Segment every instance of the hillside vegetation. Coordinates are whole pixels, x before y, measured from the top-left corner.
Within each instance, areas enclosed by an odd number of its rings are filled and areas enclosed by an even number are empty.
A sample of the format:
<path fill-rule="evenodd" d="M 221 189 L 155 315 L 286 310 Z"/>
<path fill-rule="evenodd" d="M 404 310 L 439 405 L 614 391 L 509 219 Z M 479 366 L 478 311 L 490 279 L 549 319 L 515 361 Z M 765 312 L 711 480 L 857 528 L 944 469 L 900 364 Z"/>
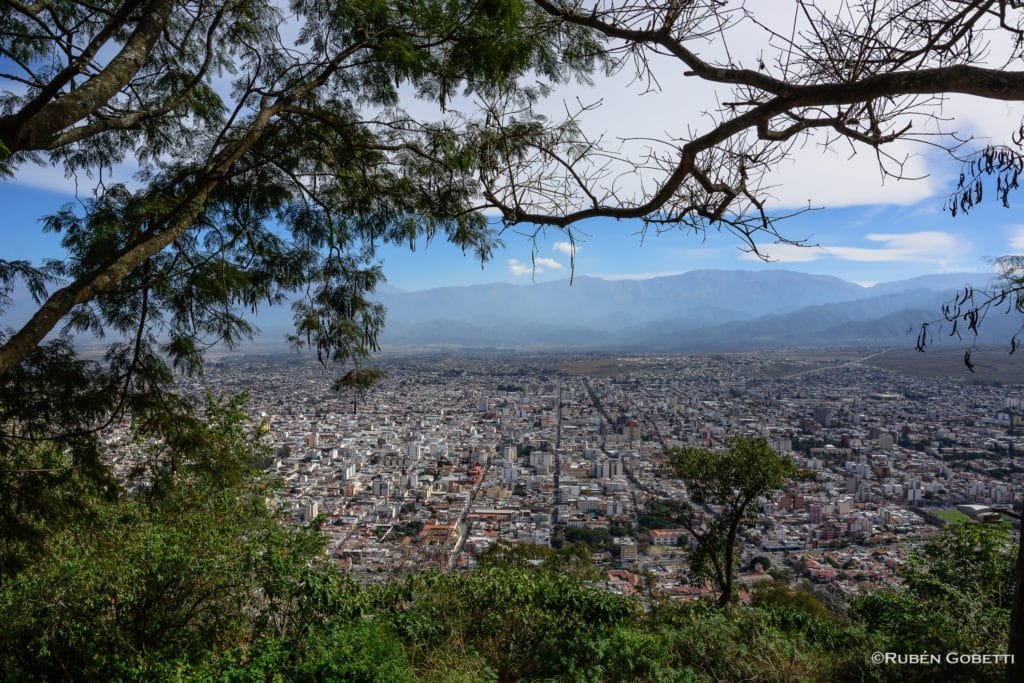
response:
<path fill-rule="evenodd" d="M 239 401 L 209 401 L 205 421 L 196 421 L 153 451 L 150 468 L 129 488 L 84 493 L 67 480 L 63 493 L 89 502 L 75 517 L 26 517 L 22 528 L 35 530 L 21 542 L 5 533 L 0 591 L 0 680 L 446 681 L 997 680 L 1000 667 L 873 665 L 871 652 L 1003 652 L 1012 594 L 1012 555 L 1008 530 L 1000 525 L 960 525 L 933 539 L 907 565 L 903 589 L 878 591 L 855 598 L 849 606 L 827 606 L 811 591 L 776 581 L 753 592 L 747 604 L 676 603 L 614 595 L 599 589 L 585 552 L 573 545 L 561 551 L 505 552 L 484 556 L 477 570 L 461 573 L 423 573 L 371 586 L 358 586 L 323 557 L 323 541 L 316 529 L 284 526 L 275 515 L 273 485 L 253 466 L 264 453 L 245 428 Z"/>

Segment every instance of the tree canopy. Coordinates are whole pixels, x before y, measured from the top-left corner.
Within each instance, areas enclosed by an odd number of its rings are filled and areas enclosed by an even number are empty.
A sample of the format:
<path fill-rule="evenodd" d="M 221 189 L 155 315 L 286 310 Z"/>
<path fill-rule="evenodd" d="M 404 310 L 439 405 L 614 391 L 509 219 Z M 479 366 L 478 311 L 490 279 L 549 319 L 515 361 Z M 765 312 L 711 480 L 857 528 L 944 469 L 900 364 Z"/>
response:
<path fill-rule="evenodd" d="M 443 104 L 457 95 L 526 103 L 553 82 L 591 71 L 598 58 L 596 40 L 523 2 L 359 2 L 329 7 L 316 3 L 290 3 L 287 20 L 271 2 L 164 2 L 100 8 L 88 3 L 3 5 L 0 50 L 10 65 L 0 122 L 3 170 L 14 177 L 25 163 L 41 159 L 99 177 L 113 163 L 132 159 L 140 165 L 141 187 L 101 186 L 83 206 L 70 206 L 45 220 L 45 229 L 61 234 L 66 257 L 45 264 L 2 262 L 0 281 L 8 288 L 26 282 L 41 306 L 28 323 L 2 339 L 0 373 L 17 366 L 60 324 L 97 333 L 109 330 L 134 339 L 132 355 L 157 349 L 181 366 L 195 368 L 205 344 L 238 341 L 253 330 L 241 312 L 297 294 L 294 342 L 311 345 L 323 359 L 348 360 L 373 348 L 384 313 L 364 296 L 382 279 L 372 257 L 380 242 L 410 243 L 439 234 L 486 259 L 497 238 L 478 209 L 476 176 L 483 140 L 511 148 L 536 131 L 528 125 L 497 140 L 493 131 L 441 117 L 435 121 L 413 118 L 399 107 L 410 96 Z M 519 85 L 526 73 L 536 80 L 536 86 Z M 105 61 L 96 56 L 119 50 Z"/>
<path fill-rule="evenodd" d="M 120 410 L 164 381 L 158 357 L 195 371 L 209 344 L 238 342 L 254 331 L 250 316 L 261 303 L 293 301 L 296 344 L 311 346 L 322 359 L 351 361 L 374 349 L 385 312 L 365 295 L 384 277 L 373 256 L 381 242 L 410 243 L 439 235 L 487 259 L 499 233 L 482 211 L 498 211 L 504 224 L 559 228 L 572 239 L 576 224 L 593 217 L 634 218 L 658 229 L 731 230 L 754 252 L 765 239 L 791 241 L 777 229 L 780 212 L 772 209 L 769 177 L 778 163 L 810 138 L 832 147 L 842 142 L 877 155 L 883 173 L 902 178 L 902 156 L 886 150 L 905 140 L 943 146 L 972 164 L 948 204 L 955 212 L 980 201 L 984 179 L 994 177 L 999 198 L 1016 187 L 1021 158 L 1013 148 L 989 148 L 972 157 L 940 115 L 944 95 L 959 94 L 1004 101 L 1023 97 L 1021 7 L 1011 0 L 947 0 L 925 3 L 838 0 L 828 6 L 803 0 L 785 6 L 788 32 L 778 28 L 778 9 L 743 2 L 606 0 L 593 4 L 552 0 L 354 2 L 335 7 L 296 0 L 285 8 L 263 1 L 154 0 L 147 3 L 4 3 L 0 8 L 0 172 L 15 177 L 32 162 L 53 163 L 96 183 L 92 196 L 45 219 L 44 227 L 61 235 L 65 256 L 43 263 L 0 260 L 0 306 L 9 302 L 13 288 L 25 288 L 40 304 L 30 321 L 0 338 L 0 374 L 14 370 L 57 329 L 116 334 L 104 376 L 92 377 Z M 636 142 L 613 143 L 586 130 L 587 104 L 559 118 L 544 117 L 538 106 L 554 86 L 598 71 L 630 70 L 652 88 L 688 88 L 699 81 L 730 95 L 702 117 L 656 139 L 639 130 Z M 121 163 L 139 167 L 137 184 L 109 184 L 110 168 Z M 418 98 L 439 108 L 436 117 L 409 106 Z M 1017 280 L 992 300 L 1016 300 Z M 955 315 L 973 317 L 985 302 L 972 302 Z"/>
<path fill-rule="evenodd" d="M 689 500 L 681 503 L 682 513 L 677 518 L 694 539 L 694 546 L 689 553 L 690 571 L 695 578 L 713 581 L 719 593 L 718 605 L 727 605 L 732 598 L 734 574 L 739 560 L 737 554 L 740 531 L 754 522 L 758 511 L 751 506 L 758 498 L 772 494 L 799 472 L 792 460 L 772 450 L 766 439 L 737 436 L 730 439 L 729 448 L 722 452 L 695 447 L 676 447 L 667 451 L 670 474 L 686 481 Z"/>
<path fill-rule="evenodd" d="M 130 419 L 138 434 L 170 443 L 197 412 L 188 400 L 169 392 L 174 370 L 199 372 L 205 350 L 216 343 L 232 346 L 253 333 L 252 317 L 259 305 L 292 303 L 295 345 L 312 348 L 321 360 L 354 364 L 374 349 L 385 311 L 367 296 L 384 277 L 374 255 L 382 243 L 415 244 L 418 239 L 443 238 L 485 259 L 499 238 L 479 209 L 480 148 L 497 144 L 511 149 L 536 132 L 531 123 L 506 134 L 442 111 L 453 97 L 497 99 L 523 107 L 552 84 L 587 75 L 602 62 L 598 42 L 589 32 L 554 19 L 533 5 L 514 0 L 479 3 L 443 0 L 272 3 L 261 0 L 157 0 L 150 2 L 0 3 L 0 173 L 15 178 L 34 163 L 57 164 L 95 187 L 43 221 L 43 229 L 59 235 L 64 255 L 41 263 L 0 260 L 0 315 L 23 288 L 39 306 L 19 329 L 0 329 L 0 486 L 5 494 L 0 520 L 12 568 L 24 549 L 73 519 L 63 519 L 90 487 L 118 494 L 106 475 L 96 434 L 123 419 Z M 81 358 L 71 339 L 80 332 L 110 338 L 102 357 Z M 111 169 L 119 163 L 137 168 L 135 182 L 111 183 Z M 414 117 L 404 109 L 417 100 L 432 104 L 438 115 Z"/>

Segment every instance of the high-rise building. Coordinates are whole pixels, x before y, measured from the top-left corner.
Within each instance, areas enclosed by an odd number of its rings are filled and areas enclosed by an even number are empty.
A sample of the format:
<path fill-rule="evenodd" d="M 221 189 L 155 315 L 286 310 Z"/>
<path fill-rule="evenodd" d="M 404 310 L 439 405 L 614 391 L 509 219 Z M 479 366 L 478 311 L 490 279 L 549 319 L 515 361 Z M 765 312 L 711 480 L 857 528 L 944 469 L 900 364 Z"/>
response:
<path fill-rule="evenodd" d="M 308 523 L 314 520 L 319 515 L 319 505 L 317 501 L 308 501 L 304 507 L 303 512 L 303 521 Z"/>

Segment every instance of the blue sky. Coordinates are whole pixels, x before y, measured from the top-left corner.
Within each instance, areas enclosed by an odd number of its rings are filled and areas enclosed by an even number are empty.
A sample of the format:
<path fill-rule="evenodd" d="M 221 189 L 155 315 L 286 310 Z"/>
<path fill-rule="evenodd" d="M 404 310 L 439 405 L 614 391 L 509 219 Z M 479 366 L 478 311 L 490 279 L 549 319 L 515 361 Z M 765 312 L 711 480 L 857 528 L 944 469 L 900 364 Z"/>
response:
<path fill-rule="evenodd" d="M 739 269 L 784 269 L 831 275 L 866 284 L 902 279 L 930 273 L 991 271 L 990 258 L 1012 252 L 1014 240 L 1024 249 L 1018 208 L 1005 209 L 991 202 L 955 219 L 943 212 L 941 196 L 908 206 L 890 205 L 854 206 L 813 211 L 778 224 L 781 233 L 792 239 L 803 239 L 822 248 L 798 248 L 768 243 L 762 249 L 775 259 L 766 263 L 740 250 L 741 242 L 731 234 L 710 232 L 703 236 L 676 231 L 641 238 L 639 222 L 598 220 L 582 224 L 577 231 L 576 275 L 610 278 L 646 278 L 706 268 Z M 531 271 L 531 244 L 527 238 L 509 231 L 504 236 L 505 247 L 482 267 L 476 259 L 440 242 L 410 252 L 402 248 L 387 248 L 381 252 L 389 282 L 399 288 L 415 290 L 435 286 L 461 285 L 499 281 L 524 283 L 568 278 L 569 250 L 564 235 L 553 229 L 539 236 L 536 249 L 537 273 Z"/>
<path fill-rule="evenodd" d="M 962 96 L 942 97 L 936 109 L 906 116 L 917 138 L 886 147 L 888 172 L 922 179 L 899 182 L 882 176 L 874 150 L 812 137 L 791 147 L 766 181 L 780 211 L 808 205 L 825 208 L 805 213 L 778 225 L 784 236 L 822 246 L 804 249 L 766 243 L 761 247 L 774 261 L 766 263 L 741 252 L 739 239 L 727 233 L 693 234 L 679 231 L 641 237 L 639 222 L 599 220 L 576 225 L 576 275 L 611 278 L 652 277 L 705 268 L 740 269 L 789 269 L 836 276 L 859 283 L 882 282 L 941 272 L 990 272 L 990 259 L 1008 253 L 1024 253 L 1024 193 L 1018 194 L 1009 210 L 997 204 L 991 190 L 985 203 L 968 215 L 953 218 L 943 210 L 943 202 L 961 168 L 940 147 L 954 131 L 967 144 L 961 151 L 1006 142 L 1024 118 L 1024 105 Z M 680 76 L 678 61 L 654 56 L 649 63 L 661 87 L 649 88 L 628 69 L 606 76 L 595 76 L 594 85 L 567 82 L 537 104 L 537 112 L 558 120 L 579 105 L 577 122 L 592 138 L 601 137 L 612 149 L 620 142 L 639 156 L 654 137 L 668 144 L 706 130 L 709 116 L 731 92 L 728 86 L 716 86 Z M 569 254 L 564 235 L 553 229 L 539 235 L 535 245 L 512 229 L 503 234 L 504 245 L 486 265 L 439 239 L 412 252 L 406 247 L 384 247 L 379 253 L 390 285 L 409 290 L 492 282 L 528 283 L 569 277 Z M 39 218 L 73 199 L 76 186 L 60 169 L 27 165 L 18 169 L 16 180 L 0 180 L 2 259 L 60 257 L 58 237 L 41 233 Z M 735 28 L 734 57 L 752 64 L 767 61 L 765 28 L 760 24 L 742 23 Z M 427 119 L 444 115 L 437 103 L 416 101 L 403 89 L 403 105 L 412 117 Z M 750 0 L 762 19 L 783 21 L 789 31 L 791 15 L 778 12 L 774 0 Z M 626 194 L 649 189 L 651 178 L 616 176 Z M 116 179 L 126 180 L 134 170 L 127 163 L 112 169 Z M 713 60 L 720 45 L 711 41 L 700 50 Z M 448 102 L 448 107 L 475 111 L 475 102 Z M 78 188 L 87 197 L 91 180 Z"/>
<path fill-rule="evenodd" d="M 969 214 L 954 218 L 942 209 L 942 195 L 949 188 L 937 188 L 939 193 L 910 204 L 853 205 L 811 211 L 779 223 L 781 233 L 822 247 L 801 249 L 767 243 L 762 248 L 776 260 L 766 263 L 740 251 L 740 241 L 730 234 L 710 232 L 703 236 L 680 231 L 640 235 L 641 224 L 634 221 L 595 220 L 577 225 L 576 275 L 615 278 L 653 277 L 706 268 L 743 269 L 787 269 L 833 275 L 855 282 L 868 283 L 890 281 L 928 273 L 990 271 L 989 259 L 1003 254 L 1024 251 L 1024 221 L 1020 217 L 1022 193 L 1009 210 L 990 200 Z M 539 235 L 536 244 L 536 272 L 531 267 L 531 241 L 517 229 L 508 229 L 502 236 L 505 246 L 484 264 L 439 239 L 412 252 L 407 246 L 386 246 L 379 252 L 389 284 L 407 290 L 497 282 L 525 283 L 568 278 L 569 272 L 569 247 L 564 234 L 551 228 Z M 4 207 L 2 222 L 3 258 L 38 260 L 61 255 L 57 236 L 41 232 L 40 217 L 75 199 L 71 193 L 0 181 L 0 206 Z"/>

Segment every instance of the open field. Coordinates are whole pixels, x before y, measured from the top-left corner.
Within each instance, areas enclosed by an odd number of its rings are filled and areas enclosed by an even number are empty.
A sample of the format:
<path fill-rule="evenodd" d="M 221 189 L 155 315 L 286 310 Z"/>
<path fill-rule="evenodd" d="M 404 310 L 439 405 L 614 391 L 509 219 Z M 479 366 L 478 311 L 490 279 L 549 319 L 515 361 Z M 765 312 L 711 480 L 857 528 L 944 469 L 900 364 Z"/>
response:
<path fill-rule="evenodd" d="M 1007 385 L 1024 384 L 1024 352 L 1010 356 L 1006 347 L 988 347 L 972 349 L 973 373 L 963 363 L 965 347 L 931 348 L 924 352 L 918 352 L 909 345 L 905 348 L 867 349 L 806 350 L 802 349 L 734 354 L 692 354 L 703 356 L 743 356 L 758 355 L 769 360 L 757 371 L 757 376 L 764 379 L 774 379 L 850 363 L 860 363 L 919 377 L 939 377 L 958 382 L 988 384 L 999 383 Z M 647 356 L 611 355 L 571 361 L 559 368 L 569 374 L 596 377 L 626 375 L 640 369 L 649 371 L 656 370 L 661 366 L 676 367 L 689 354 L 671 355 L 660 354 Z"/>
<path fill-rule="evenodd" d="M 891 350 L 866 362 L 874 366 L 920 377 L 943 377 L 952 381 L 985 383 L 1024 384 L 1024 354 L 1009 355 L 1006 347 L 973 349 L 971 356 L 975 372 L 968 371 L 963 362 L 964 348 L 929 349 L 922 353 L 909 348 Z"/>
<path fill-rule="evenodd" d="M 955 509 L 950 508 L 948 509 L 936 509 L 930 511 L 948 524 L 961 524 L 970 520 L 968 516 Z"/>

